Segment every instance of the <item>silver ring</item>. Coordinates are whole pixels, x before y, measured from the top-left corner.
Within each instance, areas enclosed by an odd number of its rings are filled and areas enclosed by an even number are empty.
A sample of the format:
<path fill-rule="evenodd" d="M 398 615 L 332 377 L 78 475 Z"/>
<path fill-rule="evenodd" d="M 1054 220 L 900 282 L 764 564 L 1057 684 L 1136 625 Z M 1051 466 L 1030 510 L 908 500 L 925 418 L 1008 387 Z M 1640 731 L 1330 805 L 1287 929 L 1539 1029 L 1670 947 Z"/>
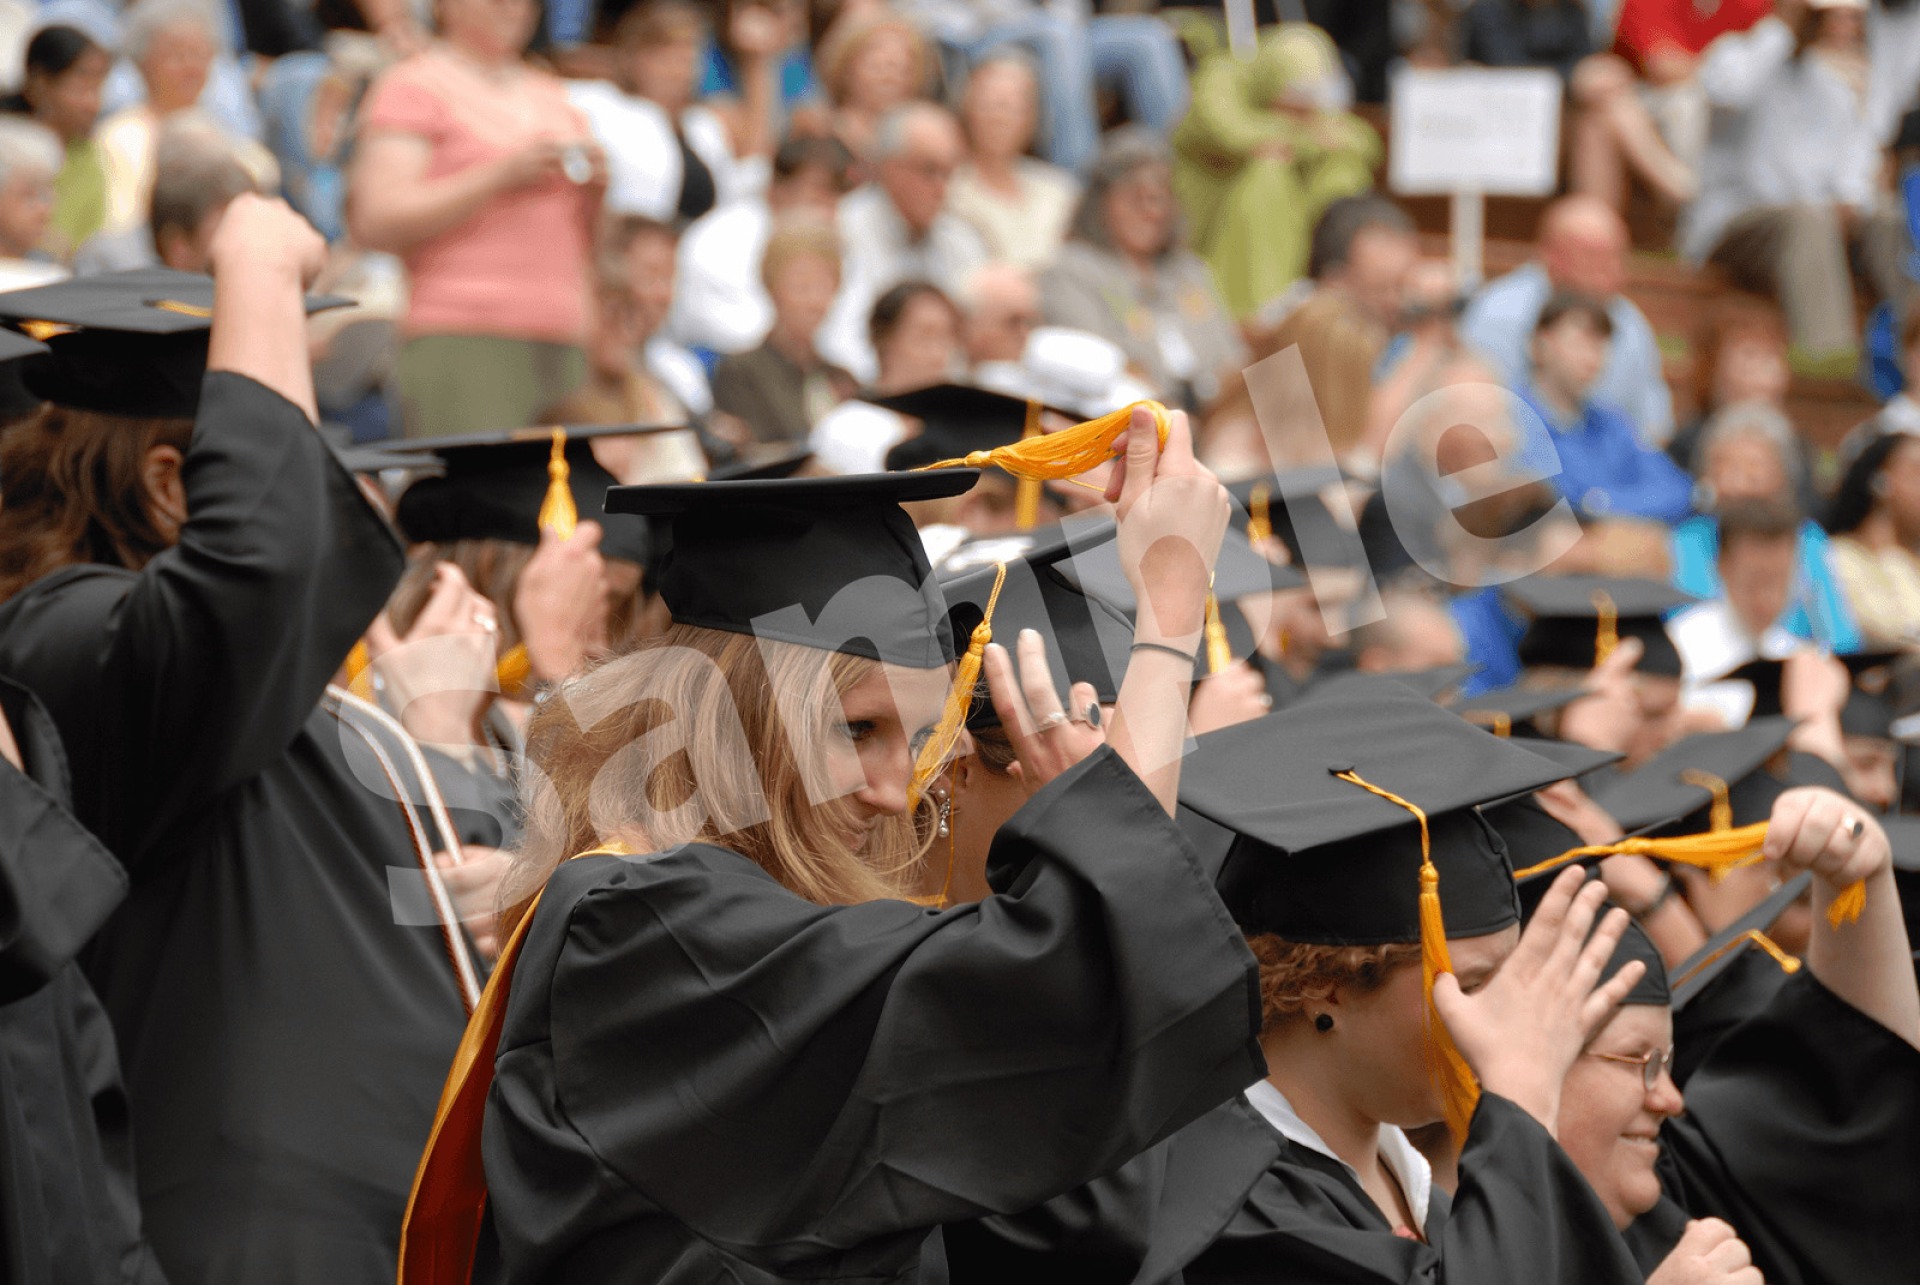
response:
<path fill-rule="evenodd" d="M 1038 720 L 1036 724 L 1036 732 L 1042 732 L 1049 731 L 1068 722 L 1068 717 L 1063 711 L 1056 711 L 1046 715 Z"/>
<path fill-rule="evenodd" d="M 1271 710 L 1274 705 L 1274 699 L 1270 693 L 1263 692 L 1258 695 L 1258 700 L 1261 706 L 1265 709 Z"/>
<path fill-rule="evenodd" d="M 487 632 L 493 632 L 498 628 L 497 623 L 491 616 L 481 612 L 475 612 L 472 618 L 474 624 Z"/>
<path fill-rule="evenodd" d="M 1861 836 L 1864 830 L 1864 822 L 1857 816 L 1850 819 L 1845 827 L 1850 840 L 1857 841 Z"/>

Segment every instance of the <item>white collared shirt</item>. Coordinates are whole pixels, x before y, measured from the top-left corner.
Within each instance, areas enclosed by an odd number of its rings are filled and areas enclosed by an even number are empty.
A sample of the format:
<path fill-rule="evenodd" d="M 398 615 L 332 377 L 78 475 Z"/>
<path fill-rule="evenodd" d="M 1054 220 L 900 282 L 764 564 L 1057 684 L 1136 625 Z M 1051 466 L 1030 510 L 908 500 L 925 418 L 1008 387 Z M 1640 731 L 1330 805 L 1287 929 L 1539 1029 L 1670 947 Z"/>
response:
<path fill-rule="evenodd" d="M 1432 1187 L 1432 1168 L 1399 1127 L 1382 1124 L 1377 1143 L 1380 1158 L 1399 1183 L 1420 1234 L 1425 1237 Z M 1358 1171 L 1337 1155 L 1297 1113 L 1281 1092 L 1270 1081 L 1262 1080 L 1245 1090 L 1245 1097 L 1266 1121 L 1289 1141 L 1340 1163 L 1359 1181 Z"/>

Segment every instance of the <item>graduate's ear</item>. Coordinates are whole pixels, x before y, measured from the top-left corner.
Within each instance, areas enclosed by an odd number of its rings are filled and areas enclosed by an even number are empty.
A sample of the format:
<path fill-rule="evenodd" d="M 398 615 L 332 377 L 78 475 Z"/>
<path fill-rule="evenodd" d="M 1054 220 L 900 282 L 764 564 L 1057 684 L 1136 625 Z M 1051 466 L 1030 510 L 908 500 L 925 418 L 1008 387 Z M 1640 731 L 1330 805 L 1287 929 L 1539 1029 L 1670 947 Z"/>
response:
<path fill-rule="evenodd" d="M 155 526 L 171 537 L 176 537 L 180 528 L 187 520 L 187 505 L 182 476 L 183 452 L 175 446 L 162 444 L 149 448 L 143 457 L 141 475 L 147 501 Z"/>

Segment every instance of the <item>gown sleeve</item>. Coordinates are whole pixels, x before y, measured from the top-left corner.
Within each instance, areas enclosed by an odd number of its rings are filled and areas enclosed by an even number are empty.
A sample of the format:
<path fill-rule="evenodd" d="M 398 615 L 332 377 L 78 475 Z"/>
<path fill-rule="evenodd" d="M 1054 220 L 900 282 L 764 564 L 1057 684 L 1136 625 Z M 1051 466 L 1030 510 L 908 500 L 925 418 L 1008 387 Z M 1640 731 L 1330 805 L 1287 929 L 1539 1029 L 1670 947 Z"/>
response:
<path fill-rule="evenodd" d="M 1257 965 L 1181 832 L 1117 755 L 1102 749 L 1039 792 L 995 837 L 988 876 L 1001 895 L 938 913 L 895 901 L 826 908 L 794 897 L 741 857 L 705 870 L 681 857 L 625 863 L 572 905 L 548 998 L 558 1114 L 617 1179 L 711 1245 L 776 1272 L 878 1240 L 988 1213 L 1021 1211 L 1111 1170 L 1260 1078 Z"/>
<path fill-rule="evenodd" d="M 1667 1193 L 1692 1216 L 1724 1218 L 1746 1241 L 1770 1285 L 1831 1281 L 1909 1280 L 1920 1257 L 1920 1224 L 1911 1215 L 1920 1204 L 1920 1051 L 1832 993 L 1808 970 L 1788 979 L 1762 1011 L 1723 1037 L 1685 1087 L 1686 1112 L 1663 1128 L 1661 1178 Z"/>
<path fill-rule="evenodd" d="M 176 543 L 131 577 L 92 575 L 40 593 L 28 587 L 9 623 L 15 676 L 46 699 L 75 762 L 76 811 L 100 821 L 109 848 L 131 864 L 170 826 L 192 817 L 220 794 L 249 779 L 287 750 L 346 654 L 382 606 L 403 565 L 398 542 L 297 406 L 250 378 L 226 371 L 208 373 L 182 475 L 189 516 Z"/>

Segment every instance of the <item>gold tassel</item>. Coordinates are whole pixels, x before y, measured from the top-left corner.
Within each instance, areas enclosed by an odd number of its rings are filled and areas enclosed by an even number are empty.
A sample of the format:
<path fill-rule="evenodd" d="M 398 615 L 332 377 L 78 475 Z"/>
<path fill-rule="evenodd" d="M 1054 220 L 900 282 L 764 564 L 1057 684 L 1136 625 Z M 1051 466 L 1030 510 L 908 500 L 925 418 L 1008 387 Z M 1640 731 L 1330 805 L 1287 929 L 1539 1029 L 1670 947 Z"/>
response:
<path fill-rule="evenodd" d="M 565 457 L 566 435 L 564 428 L 552 429 L 552 447 L 548 466 L 549 486 L 539 511 L 537 521 L 540 528 L 550 530 L 563 539 L 571 538 L 577 528 L 578 514 L 569 483 L 570 467 Z"/>
<path fill-rule="evenodd" d="M 1480 1092 L 1476 1077 L 1453 1042 L 1433 1003 L 1433 985 L 1439 975 L 1452 972 L 1440 898 L 1438 872 L 1432 861 L 1427 815 L 1421 808 L 1407 800 L 1370 783 L 1350 769 L 1334 775 L 1410 812 L 1419 823 L 1421 846 L 1419 914 L 1429 1069 L 1441 1096 L 1448 1126 L 1457 1144 L 1464 1144 Z"/>
<path fill-rule="evenodd" d="M 1247 533 L 1249 544 L 1257 553 L 1263 545 L 1274 536 L 1270 508 L 1270 488 L 1267 483 L 1261 482 L 1252 489 L 1249 499 L 1249 519 Z"/>
<path fill-rule="evenodd" d="M 1006 562 L 997 563 L 994 583 L 986 603 L 982 620 L 973 630 L 967 647 L 956 663 L 953 683 L 939 721 L 923 746 L 916 760 L 908 800 L 909 811 L 916 808 L 926 788 L 943 768 L 964 727 L 976 688 L 986 647 L 992 640 L 991 620 L 1006 577 Z"/>
<path fill-rule="evenodd" d="M 1163 405 L 1154 401 L 1142 401 L 1059 432 L 1039 435 L 986 451 L 979 451 L 921 467 L 920 471 L 959 467 L 996 467 L 1020 479 L 1061 480 L 1078 476 L 1124 453 L 1123 441 L 1131 421 L 1132 410 L 1141 405 L 1149 409 L 1155 418 L 1160 443 L 1164 447 L 1168 432 L 1168 413 Z"/>
<path fill-rule="evenodd" d="M 1498 738 L 1507 739 L 1511 737 L 1512 719 L 1505 711 L 1495 710 L 1465 711 L 1464 716 L 1468 721 L 1485 728 Z"/>
<path fill-rule="evenodd" d="M 1525 879 L 1580 860 L 1618 855 L 1638 855 L 1665 862 L 1704 870 L 1717 880 L 1731 871 L 1758 862 L 1769 822 L 1759 822 L 1751 825 L 1688 836 L 1665 838 L 1632 837 L 1616 843 L 1576 848 L 1515 873 L 1516 880 Z M 1866 903 L 1865 882 L 1857 882 L 1842 890 L 1828 908 L 1828 922 L 1835 929 L 1858 918 Z"/>
<path fill-rule="evenodd" d="M 346 687 L 358 698 L 370 702 L 376 700 L 372 678 L 370 650 L 365 640 L 361 639 L 354 644 L 345 662 Z"/>
<path fill-rule="evenodd" d="M 1760 929 L 1750 929 L 1722 944 L 1684 974 L 1673 979 L 1672 986 L 1677 989 L 1689 982 L 1710 966 L 1733 951 L 1750 942 L 1774 959 L 1784 973 L 1791 974 L 1798 972 L 1802 966 L 1801 961 L 1785 951 Z"/>
<path fill-rule="evenodd" d="M 496 677 L 500 693 L 510 699 L 518 699 L 531 675 L 530 659 L 525 644 L 517 644 L 500 658 L 496 666 Z"/>
<path fill-rule="evenodd" d="M 1209 590 L 1205 603 L 1204 635 L 1209 675 L 1221 673 L 1232 665 L 1233 661 L 1231 646 L 1221 614 L 1217 597 Z"/>
<path fill-rule="evenodd" d="M 1733 821 L 1729 785 L 1724 779 L 1702 770 L 1689 768 L 1679 773 L 1679 780 L 1684 783 L 1708 790 L 1712 797 L 1710 808 L 1710 831 L 1717 833 L 1724 832 L 1732 828 Z"/>
<path fill-rule="evenodd" d="M 1595 644 L 1595 668 L 1604 663 L 1619 643 L 1618 626 L 1618 614 L 1616 605 L 1606 591 L 1595 589 L 1591 601 L 1596 611 L 1597 621 Z"/>
<path fill-rule="evenodd" d="M 1015 529 L 1024 532 L 1033 530 L 1038 524 L 1040 504 L 1044 485 L 1040 479 L 1023 477 L 1017 481 L 1015 499 Z M 1022 441 L 1041 436 L 1040 416 L 1042 407 L 1038 401 L 1029 400 L 1026 404 L 1026 415 Z"/>

